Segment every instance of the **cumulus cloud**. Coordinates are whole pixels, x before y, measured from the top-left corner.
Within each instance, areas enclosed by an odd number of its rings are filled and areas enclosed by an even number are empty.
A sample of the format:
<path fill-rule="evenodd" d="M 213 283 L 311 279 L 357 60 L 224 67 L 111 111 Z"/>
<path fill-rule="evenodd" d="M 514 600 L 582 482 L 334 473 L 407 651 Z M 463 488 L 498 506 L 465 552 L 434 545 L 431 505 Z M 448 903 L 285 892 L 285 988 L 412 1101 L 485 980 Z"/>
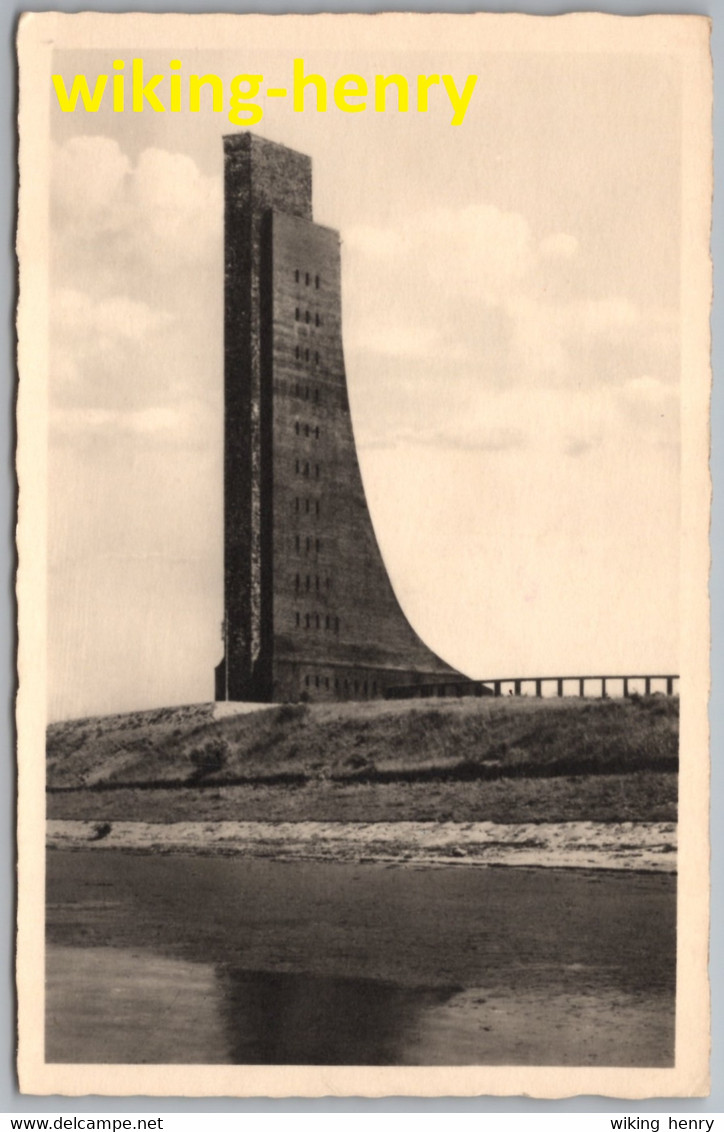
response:
<path fill-rule="evenodd" d="M 81 228 L 89 237 L 119 222 L 125 188 L 131 169 L 131 163 L 115 140 L 101 136 L 84 136 L 72 137 L 61 146 L 53 146 L 51 153 L 51 179 L 52 201 L 57 213 L 56 221 L 65 227 L 71 225 L 75 231 Z"/>
<path fill-rule="evenodd" d="M 139 254 L 144 251 L 162 270 L 173 271 L 179 262 L 194 263 L 205 258 L 217 247 L 221 237 L 223 206 L 220 178 L 204 176 L 190 157 L 154 148 L 142 151 L 129 183 L 128 210 Z"/>
<path fill-rule="evenodd" d="M 489 387 L 498 384 L 620 384 L 649 367 L 673 381 L 678 367 L 676 312 L 641 305 L 624 294 L 586 293 L 595 273 L 577 236 L 568 232 L 536 233 L 525 216 L 480 203 L 456 210 L 438 208 L 410 213 L 402 222 L 383 226 L 361 226 L 344 232 L 345 308 L 353 313 L 347 342 L 351 368 L 364 374 L 368 354 L 370 379 L 375 356 L 400 362 L 393 375 L 399 385 L 403 363 L 416 373 L 438 371 L 440 383 L 475 375 Z"/>
<path fill-rule="evenodd" d="M 133 165 L 115 140 L 100 136 L 76 136 L 53 150 L 51 169 L 58 271 L 74 266 L 74 252 L 90 257 L 95 246 L 100 265 L 110 256 L 113 260 L 115 286 L 138 285 L 140 270 L 168 275 L 188 264 L 206 260 L 220 244 L 223 212 L 220 178 L 204 175 L 189 156 L 156 148 L 143 150 Z"/>
<path fill-rule="evenodd" d="M 415 276 L 409 275 L 409 285 L 417 278 L 447 293 L 477 295 L 486 302 L 495 303 L 518 281 L 525 277 L 534 262 L 535 252 L 528 223 L 521 214 L 503 211 L 491 205 L 481 203 L 456 210 L 441 208 L 411 213 L 404 222 L 388 227 L 362 226 L 345 231 L 345 244 L 356 254 L 382 267 L 398 270 L 414 263 Z"/>
<path fill-rule="evenodd" d="M 675 443 L 676 415 L 664 417 L 644 408 L 644 389 L 634 384 L 642 373 L 653 372 L 662 386 L 676 389 L 679 365 L 677 312 L 639 302 L 627 294 L 600 293 L 592 254 L 573 232 L 536 233 L 525 216 L 482 203 L 455 211 L 442 209 L 413 212 L 398 225 L 360 227 L 345 232 L 343 261 L 347 359 L 352 383 L 359 442 L 376 448 L 418 435 L 443 446 L 505 452 L 541 428 L 541 421 L 529 420 L 528 405 L 540 402 L 541 390 L 562 390 L 555 411 L 569 426 L 557 428 L 555 448 L 573 458 L 592 454 L 614 433 L 636 419 L 641 443 Z M 569 396 L 590 389 L 589 421 L 570 419 L 584 398 Z M 514 414 L 492 422 L 480 418 L 478 404 L 486 417 L 494 402 Z M 514 410 L 511 401 L 496 396 L 512 388 L 525 391 Z"/>
<path fill-rule="evenodd" d="M 51 402 L 55 404 L 80 403 L 107 407 L 139 400 L 143 402 L 159 397 L 158 379 L 167 351 L 167 335 L 174 332 L 176 320 L 171 313 L 125 295 L 98 297 L 73 288 L 59 288 L 52 294 L 51 307 L 50 379 Z"/>
<path fill-rule="evenodd" d="M 220 178 L 206 175 L 188 155 L 148 147 L 132 162 L 115 141 L 101 136 L 79 136 L 54 149 L 52 169 L 53 203 L 53 238 L 50 353 L 50 393 L 56 406 L 102 412 L 167 412 L 174 401 L 217 401 L 221 380 L 221 241 L 223 211 Z"/>

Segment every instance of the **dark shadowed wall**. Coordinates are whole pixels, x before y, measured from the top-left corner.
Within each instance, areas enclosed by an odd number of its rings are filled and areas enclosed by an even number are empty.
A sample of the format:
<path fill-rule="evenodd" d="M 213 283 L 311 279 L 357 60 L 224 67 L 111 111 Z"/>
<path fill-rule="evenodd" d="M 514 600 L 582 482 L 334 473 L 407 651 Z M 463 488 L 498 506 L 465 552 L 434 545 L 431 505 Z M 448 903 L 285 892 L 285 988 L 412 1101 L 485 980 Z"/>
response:
<path fill-rule="evenodd" d="M 418 638 L 400 609 L 378 549 L 362 486 L 349 410 L 342 345 L 339 237 L 336 232 L 314 224 L 311 217 L 311 165 L 307 157 L 247 133 L 225 138 L 225 401 L 225 659 L 217 670 L 217 698 L 236 700 L 356 699 L 382 696 L 389 685 L 422 683 L 456 674 Z"/>

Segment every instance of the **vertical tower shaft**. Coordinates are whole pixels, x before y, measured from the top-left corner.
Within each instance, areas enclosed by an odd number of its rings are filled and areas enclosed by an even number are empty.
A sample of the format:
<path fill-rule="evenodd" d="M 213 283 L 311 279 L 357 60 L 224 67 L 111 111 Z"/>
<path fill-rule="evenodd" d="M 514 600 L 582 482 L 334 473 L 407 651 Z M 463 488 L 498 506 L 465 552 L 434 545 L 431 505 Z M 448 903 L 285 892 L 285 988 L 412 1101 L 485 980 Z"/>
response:
<path fill-rule="evenodd" d="M 268 465 L 270 454 L 262 442 L 263 419 L 269 408 L 262 380 L 262 345 L 272 329 L 263 323 L 268 315 L 268 245 L 268 219 L 274 210 L 311 220 L 311 160 L 306 156 L 245 133 L 224 138 L 225 238 L 224 291 L 225 418 L 224 437 L 224 616 L 225 660 L 217 673 L 217 698 L 236 700 L 266 699 L 262 646 L 268 596 L 263 585 L 265 558 L 262 547 L 264 525 L 270 507 Z"/>
<path fill-rule="evenodd" d="M 216 672 L 216 698 L 234 700 L 357 699 L 384 695 L 388 688 L 459 676 L 420 641 L 400 609 L 380 554 L 366 503 L 349 411 L 342 342 L 339 234 L 312 221 L 311 162 L 306 156 L 246 133 L 225 139 L 225 458 L 224 463 L 225 655 Z"/>

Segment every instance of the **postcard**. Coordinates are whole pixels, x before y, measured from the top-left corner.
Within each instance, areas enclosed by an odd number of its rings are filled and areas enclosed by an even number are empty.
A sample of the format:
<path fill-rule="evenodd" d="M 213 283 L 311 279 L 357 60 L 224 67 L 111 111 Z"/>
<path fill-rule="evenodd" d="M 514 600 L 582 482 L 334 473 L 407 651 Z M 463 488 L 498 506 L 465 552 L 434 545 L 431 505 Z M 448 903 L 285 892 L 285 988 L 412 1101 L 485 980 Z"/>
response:
<path fill-rule="evenodd" d="M 709 306 L 712 161 L 709 21 L 699 17 L 448 15 L 189 16 L 29 13 L 19 23 L 18 594 L 19 883 L 17 960 L 20 1086 L 25 1093 L 122 1096 L 514 1095 L 699 1096 L 708 1091 Z"/>

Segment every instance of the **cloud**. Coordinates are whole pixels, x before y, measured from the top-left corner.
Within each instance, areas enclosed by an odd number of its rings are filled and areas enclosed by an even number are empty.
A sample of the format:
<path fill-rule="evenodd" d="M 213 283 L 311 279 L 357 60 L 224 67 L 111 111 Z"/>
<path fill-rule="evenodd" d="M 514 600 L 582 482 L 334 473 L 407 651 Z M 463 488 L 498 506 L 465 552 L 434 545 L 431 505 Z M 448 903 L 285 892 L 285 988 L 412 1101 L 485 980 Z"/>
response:
<path fill-rule="evenodd" d="M 625 421 L 628 428 L 635 429 L 642 441 L 673 450 L 680 449 L 680 401 L 678 384 L 663 381 L 659 378 L 651 375 L 641 375 L 627 381 L 621 388 L 618 405 L 620 416 Z"/>
<path fill-rule="evenodd" d="M 55 270 L 66 283 L 68 272 L 91 278 L 95 284 L 132 293 L 147 284 L 147 277 L 167 277 L 218 254 L 222 230 L 223 204 L 220 178 L 204 175 L 190 156 L 157 148 L 143 149 L 134 165 L 115 141 L 102 136 L 74 137 L 52 151 L 51 180 L 54 212 Z"/>
<path fill-rule="evenodd" d="M 411 286 L 416 278 L 434 286 L 438 292 L 474 294 L 490 303 L 498 302 L 511 286 L 525 277 L 535 260 L 535 251 L 529 226 L 525 218 L 518 213 L 503 211 L 492 205 L 481 203 L 457 210 L 437 208 L 419 212 L 411 211 L 407 219 L 394 226 L 384 227 L 361 226 L 347 230 L 344 235 L 345 245 L 356 255 L 369 260 L 381 267 L 403 268 L 414 263 L 414 273 L 407 276 Z"/>
<path fill-rule="evenodd" d="M 343 266 L 347 358 L 351 375 L 360 382 L 360 412 L 387 420 L 391 435 L 401 435 L 412 422 L 405 415 L 433 411 L 440 422 L 440 437 L 451 435 L 446 421 L 460 398 L 459 388 L 474 384 L 488 392 L 496 387 L 620 387 L 641 372 L 657 372 L 662 380 L 673 382 L 678 378 L 678 312 L 640 303 L 625 294 L 600 293 L 593 248 L 587 248 L 573 232 L 537 233 L 523 213 L 502 210 L 483 202 L 460 209 L 411 210 L 399 223 L 355 228 L 344 231 Z M 426 410 L 419 412 L 421 386 L 437 391 L 422 394 Z M 369 429 L 377 444 L 381 429 Z M 389 404 L 383 403 L 382 384 Z"/>
<path fill-rule="evenodd" d="M 624 385 L 622 391 L 624 396 L 633 400 L 654 403 L 671 400 L 678 399 L 678 389 L 670 384 L 650 375 L 643 375 L 628 380 Z"/>
<path fill-rule="evenodd" d="M 509 360 L 511 370 L 525 381 L 530 381 L 542 375 L 561 378 L 569 371 L 569 356 L 566 346 L 567 331 L 570 325 L 569 310 L 565 307 L 544 301 L 527 294 L 518 294 L 510 298 L 506 304 L 506 311 L 510 320 Z"/>
<path fill-rule="evenodd" d="M 505 452 L 526 447 L 530 442 L 530 435 L 526 430 L 503 424 L 496 425 L 492 424 L 487 426 L 475 426 L 453 430 L 438 429 L 420 436 L 419 443 L 470 451 Z M 414 442 L 415 436 L 409 438 Z"/>
<path fill-rule="evenodd" d="M 223 205 L 220 178 L 204 176 L 190 157 L 155 148 L 142 151 L 129 183 L 128 208 L 139 254 L 144 251 L 159 266 L 170 272 L 181 261 L 194 263 L 207 257 L 220 241 L 222 229 Z"/>
<path fill-rule="evenodd" d="M 448 450 L 501 452 L 526 447 L 529 442 L 529 434 L 524 430 L 507 426 L 473 427 L 456 427 L 451 421 L 446 428 L 411 429 L 401 430 L 393 434 L 380 434 L 376 437 L 368 435 L 360 441 L 359 448 L 366 451 L 394 447 L 401 445 L 413 447 L 431 447 Z"/>
<path fill-rule="evenodd" d="M 56 331 L 63 329 L 70 335 L 83 341 L 90 340 L 97 343 L 99 338 L 110 345 L 120 339 L 132 339 L 144 338 L 162 326 L 168 325 L 173 319 L 167 312 L 152 309 L 148 304 L 122 295 L 99 299 L 72 288 L 61 288 L 55 292 L 52 307 L 52 317 Z"/>
<path fill-rule="evenodd" d="M 557 302 L 527 292 L 511 296 L 505 307 L 511 322 L 510 350 L 515 369 L 529 380 L 543 376 L 554 380 L 579 379 L 588 369 L 594 381 L 605 381 L 612 376 L 605 357 L 618 359 L 622 342 L 630 357 L 635 358 L 642 347 L 640 336 L 645 340 L 647 331 L 644 313 L 631 302 L 618 297 Z"/>
<path fill-rule="evenodd" d="M 585 455 L 591 451 L 595 446 L 594 440 L 589 440 L 579 437 L 570 437 L 564 444 L 564 449 L 565 454 L 573 458 Z"/>
<path fill-rule="evenodd" d="M 118 222 L 119 212 L 123 205 L 124 191 L 131 169 L 131 162 L 114 140 L 106 137 L 85 135 L 71 138 L 63 146 L 53 146 L 51 153 L 51 178 L 52 202 L 57 213 L 56 222 L 79 229 L 92 236 L 111 227 Z"/>
<path fill-rule="evenodd" d="M 155 398 L 159 392 L 152 379 L 164 353 L 164 337 L 169 332 L 173 332 L 175 319 L 168 311 L 155 309 L 146 303 L 121 295 L 106 298 L 93 296 L 73 288 L 59 288 L 51 295 L 51 317 L 50 382 L 51 400 L 58 405 L 68 402 L 104 405 L 125 403 L 129 400 Z"/>
<path fill-rule="evenodd" d="M 73 137 L 53 151 L 53 239 L 51 313 L 51 399 L 64 407 L 146 412 L 154 405 L 164 409 L 176 400 L 218 400 L 222 370 L 222 200 L 220 178 L 205 175 L 188 155 L 148 147 L 132 162 L 113 140 L 100 136 Z"/>
<path fill-rule="evenodd" d="M 50 422 L 53 439 L 61 444 L 84 445 L 95 443 L 125 445 L 130 439 L 135 447 L 164 447 L 203 448 L 220 441 L 220 415 L 207 404 L 193 399 L 165 406 L 153 406 L 141 409 L 115 410 L 96 408 L 59 408 L 52 412 Z"/>
<path fill-rule="evenodd" d="M 486 390 L 483 381 L 466 381 L 434 411 L 418 413 L 416 419 L 401 412 L 385 419 L 384 412 L 355 416 L 355 430 L 361 451 L 433 448 L 449 452 L 479 452 L 507 467 L 511 459 L 546 459 L 596 457 L 602 476 L 622 452 L 637 451 L 643 462 L 647 451 L 664 446 L 675 448 L 679 443 L 678 400 L 676 392 L 658 379 L 641 376 L 622 385 L 535 387 L 509 385 Z M 417 389 L 418 402 L 425 393 Z"/>

